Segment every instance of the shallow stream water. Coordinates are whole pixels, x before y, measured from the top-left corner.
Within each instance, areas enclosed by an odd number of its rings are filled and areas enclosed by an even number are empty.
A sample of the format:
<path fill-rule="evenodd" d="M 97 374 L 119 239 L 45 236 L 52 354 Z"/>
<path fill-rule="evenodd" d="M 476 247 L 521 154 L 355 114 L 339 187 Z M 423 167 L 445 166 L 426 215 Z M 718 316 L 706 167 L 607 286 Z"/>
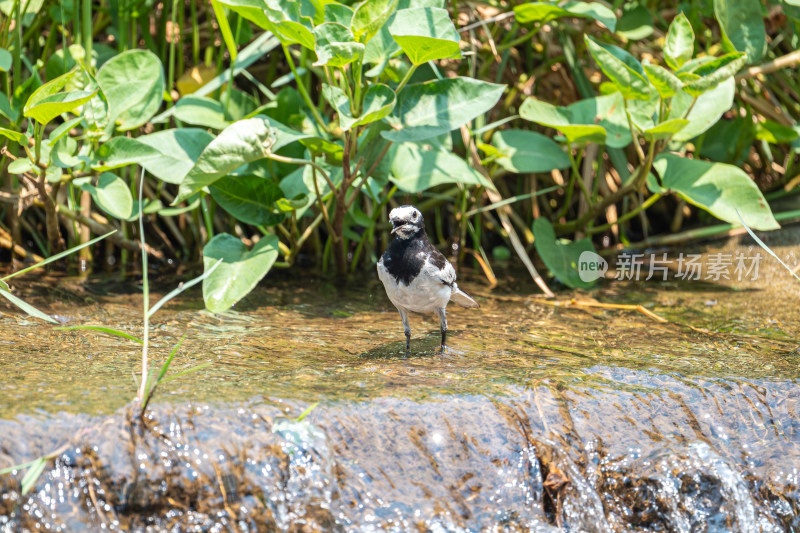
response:
<path fill-rule="evenodd" d="M 0 531 L 166 530 L 179 531 L 800 531 L 800 331 L 794 286 L 777 270 L 765 269 L 761 284 L 682 282 L 612 283 L 590 293 L 560 292 L 556 302 L 540 299 L 522 273 L 502 272 L 503 283 L 492 291 L 475 274 L 460 284 L 482 304 L 480 310 L 449 309 L 450 352 L 438 354 L 438 322 L 432 317 L 412 316 L 412 354 L 406 357 L 401 323 L 375 276 L 342 291 L 322 281 L 268 280 L 227 315 L 203 313 L 199 292 L 190 292 L 154 317 L 152 355 L 159 365 L 185 333 L 172 373 L 209 361 L 211 366 L 163 385 L 143 421 L 130 412 L 140 354 L 138 344 L 90 331 L 58 331 L 12 311 L 0 316 L 0 469 L 58 451 L 28 495 L 20 494 L 23 472 L 0 477 Z M 134 283 L 40 278 L 27 289 L 17 282 L 18 292 L 68 325 L 96 324 L 140 334 L 139 296 Z M 668 321 L 661 324 L 643 313 L 569 305 L 572 300 L 643 305 Z M 317 405 L 299 423 L 296 418 L 315 401 Z"/>

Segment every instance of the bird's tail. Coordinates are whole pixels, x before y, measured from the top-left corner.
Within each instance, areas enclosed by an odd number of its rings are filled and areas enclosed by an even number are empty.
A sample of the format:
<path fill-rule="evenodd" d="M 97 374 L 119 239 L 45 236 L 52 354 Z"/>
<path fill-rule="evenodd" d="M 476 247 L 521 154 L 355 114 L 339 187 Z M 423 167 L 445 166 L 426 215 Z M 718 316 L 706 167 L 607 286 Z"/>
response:
<path fill-rule="evenodd" d="M 459 289 L 455 283 L 453 289 L 451 293 L 450 300 L 463 307 L 472 308 L 479 307 L 479 304 L 468 295 L 464 292 Z"/>

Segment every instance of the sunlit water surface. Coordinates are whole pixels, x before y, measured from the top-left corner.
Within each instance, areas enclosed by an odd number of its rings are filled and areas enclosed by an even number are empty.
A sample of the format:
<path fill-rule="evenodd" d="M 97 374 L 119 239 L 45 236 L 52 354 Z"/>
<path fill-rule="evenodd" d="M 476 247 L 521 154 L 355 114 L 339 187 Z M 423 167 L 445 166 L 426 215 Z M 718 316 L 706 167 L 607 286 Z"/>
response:
<path fill-rule="evenodd" d="M 438 324 L 433 317 L 412 316 L 412 354 L 406 357 L 401 323 L 375 278 L 341 291 L 324 282 L 292 280 L 266 282 L 229 314 L 215 316 L 199 310 L 199 291 L 181 298 L 154 317 L 152 354 L 158 366 L 182 336 L 186 335 L 170 374 L 210 361 L 209 367 L 161 386 L 144 422 L 129 413 L 141 359 L 138 344 L 90 331 L 59 331 L 13 312 L 0 317 L 0 468 L 58 451 L 28 495 L 20 495 L 24 472 L 0 478 L 0 529 L 80 530 L 318 531 L 800 531 L 800 363 L 795 285 L 729 286 L 667 282 L 612 284 L 591 293 L 560 293 L 557 305 L 538 298 L 523 275 L 500 272 L 505 281 L 491 292 L 475 274 L 462 284 L 482 303 L 479 310 L 450 309 L 450 352 L 438 354 Z M 70 325 L 102 325 L 140 334 L 139 296 L 133 282 L 39 280 L 40 288 L 20 293 Z M 638 312 L 564 306 L 572 298 L 642 305 L 670 321 L 662 324 Z M 295 420 L 313 402 L 320 402 L 300 423 Z"/>

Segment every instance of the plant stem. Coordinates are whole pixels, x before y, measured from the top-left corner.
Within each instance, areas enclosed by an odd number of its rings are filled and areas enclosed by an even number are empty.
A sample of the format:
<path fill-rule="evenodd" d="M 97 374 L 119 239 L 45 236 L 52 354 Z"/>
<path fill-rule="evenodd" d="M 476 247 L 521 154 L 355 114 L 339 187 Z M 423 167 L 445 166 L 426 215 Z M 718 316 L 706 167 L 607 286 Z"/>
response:
<path fill-rule="evenodd" d="M 291 71 L 294 76 L 298 91 L 312 114 L 315 120 L 323 131 L 327 131 L 327 127 L 317 108 L 313 103 L 307 90 L 299 76 L 294 62 L 289 49 L 287 45 L 283 44 L 282 45 L 283 50 Z"/>
<path fill-rule="evenodd" d="M 400 92 L 411 78 L 417 67 L 417 65 L 412 65 L 409 69 L 406 74 L 396 88 L 394 92 L 400 94 Z"/>
<path fill-rule="evenodd" d="M 139 189 L 139 235 L 141 247 L 143 289 L 143 329 L 142 362 L 142 369 L 140 385 L 137 396 L 137 400 L 142 403 L 146 403 L 148 382 L 149 356 L 149 289 L 148 266 L 148 255 L 145 250 L 145 242 L 143 216 L 142 210 L 143 200 L 144 178 L 144 171 L 143 169 L 140 176 Z"/>
<path fill-rule="evenodd" d="M 655 193 L 637 207 L 619 217 L 615 222 L 591 228 L 586 232 L 589 234 L 596 234 L 611 229 L 612 227 L 630 219 L 636 216 L 651 206 L 662 197 L 662 193 Z"/>

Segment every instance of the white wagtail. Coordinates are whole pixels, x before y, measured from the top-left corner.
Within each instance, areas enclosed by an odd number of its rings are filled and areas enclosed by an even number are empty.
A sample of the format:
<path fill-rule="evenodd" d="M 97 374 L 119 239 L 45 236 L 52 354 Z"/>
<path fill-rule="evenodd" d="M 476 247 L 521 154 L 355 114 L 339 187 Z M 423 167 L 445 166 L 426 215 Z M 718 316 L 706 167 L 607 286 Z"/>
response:
<path fill-rule="evenodd" d="M 478 303 L 457 287 L 456 280 L 456 272 L 448 260 L 430 242 L 426 233 L 422 213 L 413 206 L 405 205 L 391 210 L 389 217 L 393 227 L 391 233 L 396 235 L 377 265 L 378 274 L 385 287 L 388 297 L 400 312 L 406 338 L 406 351 L 409 352 L 411 332 L 408 313 L 412 311 L 420 313 L 435 312 L 440 321 L 442 352 L 446 347 L 446 334 L 447 330 L 446 309 L 448 302 L 452 301 L 464 307 L 478 307 Z"/>

